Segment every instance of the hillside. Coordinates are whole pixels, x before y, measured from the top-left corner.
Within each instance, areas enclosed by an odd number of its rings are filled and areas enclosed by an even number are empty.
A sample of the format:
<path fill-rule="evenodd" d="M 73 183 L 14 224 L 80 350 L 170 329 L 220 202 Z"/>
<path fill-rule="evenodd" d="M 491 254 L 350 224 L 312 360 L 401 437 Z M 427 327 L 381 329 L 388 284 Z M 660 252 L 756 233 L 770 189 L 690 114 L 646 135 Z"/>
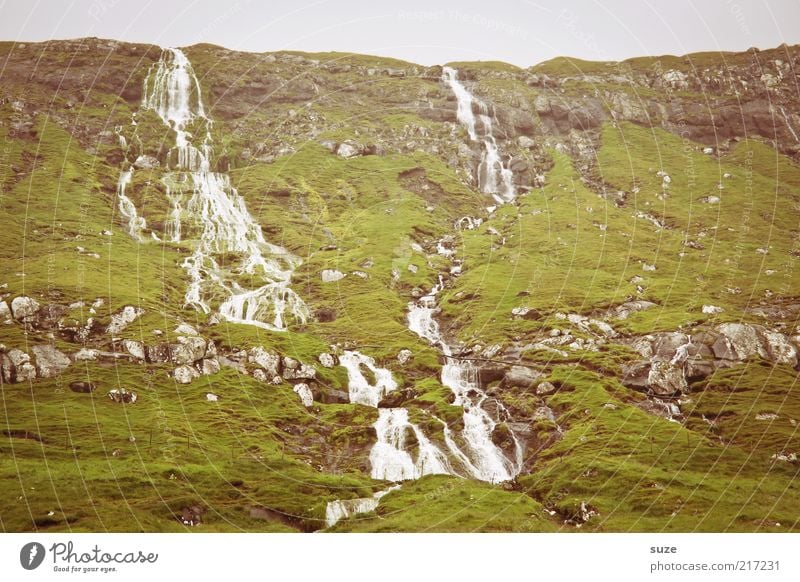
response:
<path fill-rule="evenodd" d="M 4 414 L 0 420 L 0 529 L 10 531 L 796 531 L 798 526 L 800 279 L 800 92 L 796 77 L 800 48 L 641 58 L 609 64 L 560 58 L 524 69 L 497 62 L 462 62 L 429 68 L 393 59 L 344 53 L 242 53 L 207 44 L 171 50 L 94 38 L 36 44 L 0 43 L 0 254 L 0 376 Z"/>

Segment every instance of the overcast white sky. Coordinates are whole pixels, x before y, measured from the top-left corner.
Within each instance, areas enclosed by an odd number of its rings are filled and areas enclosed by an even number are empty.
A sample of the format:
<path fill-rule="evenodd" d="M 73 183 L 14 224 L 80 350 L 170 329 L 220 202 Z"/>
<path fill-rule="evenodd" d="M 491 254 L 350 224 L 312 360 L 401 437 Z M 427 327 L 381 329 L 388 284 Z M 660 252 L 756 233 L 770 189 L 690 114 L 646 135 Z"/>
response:
<path fill-rule="evenodd" d="M 381 0 L 184 0 L 0 0 L 0 40 L 35 41 L 92 36 L 172 46 L 209 42 L 234 49 L 253 51 L 297 50 L 312 51 L 340 50 L 396 57 L 423 64 L 435 64 L 458 60 L 501 60 L 525 67 L 561 55 L 597 60 L 617 60 L 640 55 L 682 54 L 704 50 L 744 50 L 750 47 L 769 48 L 783 43 L 800 44 L 800 0 L 399 0 L 392 2 Z"/>

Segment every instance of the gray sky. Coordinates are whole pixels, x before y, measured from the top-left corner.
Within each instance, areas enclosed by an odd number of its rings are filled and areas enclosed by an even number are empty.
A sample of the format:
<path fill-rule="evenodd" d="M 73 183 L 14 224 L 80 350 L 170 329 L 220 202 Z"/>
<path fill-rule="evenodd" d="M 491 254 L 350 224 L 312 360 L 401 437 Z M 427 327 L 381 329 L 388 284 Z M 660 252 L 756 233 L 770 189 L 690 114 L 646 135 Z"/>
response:
<path fill-rule="evenodd" d="M 34 41 L 93 36 L 177 47 L 207 41 L 234 49 L 253 51 L 297 50 L 314 51 L 340 50 L 396 57 L 427 65 L 459 60 L 501 60 L 525 67 L 561 55 L 594 60 L 617 60 L 640 55 L 682 54 L 704 50 L 744 50 L 750 47 L 771 48 L 783 43 L 800 44 L 800 0 L 398 0 L 391 2 L 383 0 L 215 0 L 0 0 L 0 40 Z"/>

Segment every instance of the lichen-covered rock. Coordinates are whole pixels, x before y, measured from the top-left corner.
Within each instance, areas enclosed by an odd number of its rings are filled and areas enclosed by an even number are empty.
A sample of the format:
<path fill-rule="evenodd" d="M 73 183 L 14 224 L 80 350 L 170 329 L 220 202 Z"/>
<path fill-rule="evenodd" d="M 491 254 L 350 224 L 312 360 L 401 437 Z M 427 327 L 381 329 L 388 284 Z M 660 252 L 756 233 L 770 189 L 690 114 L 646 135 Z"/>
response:
<path fill-rule="evenodd" d="M 555 385 L 548 381 L 543 382 L 539 383 L 536 389 L 536 394 L 540 396 L 545 396 L 554 394 L 557 390 Z"/>
<path fill-rule="evenodd" d="M 188 384 L 200 375 L 198 371 L 194 367 L 187 365 L 180 365 L 174 369 L 173 373 L 173 377 L 175 381 L 181 384 Z"/>
<path fill-rule="evenodd" d="M 725 323 L 717 326 L 716 330 L 728 340 L 730 346 L 733 350 L 736 360 L 745 360 L 751 357 L 758 356 L 767 359 L 768 355 L 760 340 L 757 329 L 753 325 L 738 323 Z"/>
<path fill-rule="evenodd" d="M 138 399 L 138 395 L 135 391 L 130 391 L 124 388 L 114 389 L 110 390 L 107 394 L 108 398 L 113 402 L 120 403 L 126 403 L 134 404 Z"/>
<path fill-rule="evenodd" d="M 21 350 L 17 349 L 12 349 L 7 352 L 7 356 L 11 363 L 10 374 L 12 378 L 11 382 L 25 382 L 36 378 L 36 370 L 32 363 L 29 355 Z"/>
<path fill-rule="evenodd" d="M 776 363 L 796 366 L 798 362 L 797 349 L 789 340 L 786 336 L 778 332 L 762 329 L 760 334 L 764 341 L 768 359 Z"/>
<path fill-rule="evenodd" d="M 162 344 L 148 345 L 145 349 L 147 356 L 147 360 L 152 363 L 165 363 L 170 361 L 170 345 L 163 343 Z"/>
<path fill-rule="evenodd" d="M 111 322 L 106 329 L 106 333 L 113 335 L 117 334 L 121 332 L 142 315 L 146 312 L 144 309 L 129 305 L 123 307 L 120 311 L 111 315 Z"/>
<path fill-rule="evenodd" d="M 8 324 L 13 322 L 13 318 L 11 310 L 8 305 L 6 301 L 0 301 L 0 323 Z"/>
<path fill-rule="evenodd" d="M 82 348 L 72 356 L 75 362 L 84 361 L 93 361 L 97 360 L 100 355 L 100 351 L 96 349 L 90 348 Z"/>
<path fill-rule="evenodd" d="M 404 365 L 408 363 L 413 357 L 413 352 L 408 349 L 401 349 L 397 356 L 397 360 L 399 364 Z"/>
<path fill-rule="evenodd" d="M 528 367 L 522 366 L 512 366 L 505 374 L 502 382 L 504 387 L 510 387 L 529 388 L 533 387 L 542 376 L 541 373 Z"/>
<path fill-rule="evenodd" d="M 177 338 L 178 343 L 170 345 L 170 357 L 172 362 L 178 365 L 188 365 L 200 360 L 205 356 L 207 345 L 206 339 L 200 337 L 186 336 L 182 336 Z"/>
<path fill-rule="evenodd" d="M 36 315 L 40 308 L 39 302 L 28 296 L 18 296 L 13 299 L 11 305 L 11 311 L 15 320 L 22 322 L 28 321 L 31 318 Z"/>
<path fill-rule="evenodd" d="M 145 349 L 144 345 L 140 342 L 132 340 L 123 340 L 123 347 L 134 359 L 144 361 L 145 359 Z"/>
<path fill-rule="evenodd" d="M 256 346 L 247 352 L 247 358 L 249 362 L 258 366 L 263 369 L 267 377 L 271 379 L 276 376 L 280 376 L 281 370 L 281 359 L 279 355 L 260 346 Z"/>
<path fill-rule="evenodd" d="M 282 359 L 283 369 L 283 378 L 287 380 L 310 380 L 316 378 L 316 369 L 309 365 L 300 362 L 290 357 L 285 357 Z"/>
<path fill-rule="evenodd" d="M 665 361 L 655 360 L 651 364 L 647 380 L 647 385 L 655 395 L 672 396 L 686 391 L 687 385 L 682 368 Z"/>
<path fill-rule="evenodd" d="M 219 361 L 215 358 L 207 358 L 202 360 L 201 365 L 202 375 L 212 375 L 218 373 L 220 370 L 220 365 Z"/>
<path fill-rule="evenodd" d="M 36 369 L 39 376 L 43 378 L 48 378 L 57 376 L 71 364 L 70 359 L 63 353 L 50 345 L 37 345 L 30 347 L 35 359 Z"/>
<path fill-rule="evenodd" d="M 339 281 L 344 278 L 346 274 L 340 271 L 331 269 L 326 269 L 321 272 L 321 280 L 326 283 Z"/>
<path fill-rule="evenodd" d="M 321 365 L 326 368 L 334 368 L 337 364 L 337 360 L 335 356 L 329 353 L 319 353 L 318 359 Z"/>
<path fill-rule="evenodd" d="M 304 383 L 298 383 L 293 387 L 293 391 L 298 394 L 303 405 L 307 408 L 313 406 L 313 394 L 308 384 Z"/>

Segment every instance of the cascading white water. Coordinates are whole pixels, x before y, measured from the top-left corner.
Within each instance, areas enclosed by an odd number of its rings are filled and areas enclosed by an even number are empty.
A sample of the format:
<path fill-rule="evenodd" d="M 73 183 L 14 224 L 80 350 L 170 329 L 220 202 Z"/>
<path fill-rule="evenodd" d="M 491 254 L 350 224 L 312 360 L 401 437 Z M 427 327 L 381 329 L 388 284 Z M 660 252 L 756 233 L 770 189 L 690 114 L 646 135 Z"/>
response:
<path fill-rule="evenodd" d="M 503 165 L 496 139 L 493 132 L 492 119 L 485 103 L 470 93 L 466 87 L 458 80 L 458 74 L 456 70 L 450 67 L 443 67 L 442 80 L 452 89 L 457 101 L 457 119 L 466 128 L 471 141 L 476 142 L 480 140 L 482 146 L 482 155 L 478 170 L 478 185 L 481 192 L 491 194 L 499 204 L 511 202 L 515 198 L 516 193 L 513 181 L 513 173 L 508 166 Z M 480 111 L 477 120 L 474 111 L 475 107 Z"/>
<path fill-rule="evenodd" d="M 127 230 L 130 236 L 138 241 L 141 241 L 141 232 L 146 226 L 146 221 L 143 217 L 139 217 L 134 204 L 126 194 L 126 188 L 132 182 L 134 170 L 132 167 L 122 172 L 118 181 L 117 192 L 118 202 L 120 213 L 127 221 Z"/>
<path fill-rule="evenodd" d="M 497 424 L 482 407 L 487 396 L 479 386 L 476 367 L 470 362 L 453 358 L 452 348 L 445 342 L 435 317 L 437 311 L 436 298 L 440 286 L 435 286 L 429 294 L 410 304 L 407 319 L 410 330 L 440 349 L 445 358 L 441 374 L 441 383 L 451 389 L 455 397 L 454 404 L 463 408 L 464 429 L 461 434 L 468 450 L 464 454 L 456 444 L 449 429 L 445 430 L 445 440 L 451 452 L 475 478 L 494 483 L 510 480 L 519 472 L 522 462 L 522 451 L 520 443 L 514 438 L 517 453 L 515 463 L 509 460 L 490 438 Z"/>
<path fill-rule="evenodd" d="M 409 421 L 408 410 L 401 408 L 380 408 L 378 420 L 372 425 L 376 430 L 377 440 L 370 452 L 371 476 L 376 479 L 399 481 L 414 479 L 430 474 L 457 474 L 451 467 L 447 457 L 424 433 L 420 427 Z M 345 351 L 339 358 L 339 362 L 348 372 L 349 398 L 351 402 L 373 407 L 377 407 L 382 398 L 388 393 L 396 389 L 397 385 L 389 370 L 376 366 L 373 359 L 356 351 Z M 374 383 L 370 382 L 362 371 L 362 367 L 369 371 L 375 378 Z M 409 436 L 416 441 L 416 459 L 412 454 Z"/>
<path fill-rule="evenodd" d="M 294 269 L 300 264 L 299 259 L 283 248 L 265 241 L 261 228 L 247 210 L 244 200 L 232 186 L 228 174 L 210 171 L 212 149 L 211 120 L 206 116 L 198 80 L 187 57 L 178 49 L 165 49 L 145 80 L 141 109 L 154 111 L 176 134 L 175 144 L 168 157 L 167 165 L 171 170 L 163 179 L 172 208 L 165 229 L 168 240 L 179 243 L 186 235 L 196 240 L 193 252 L 182 263 L 190 278 L 184 302 L 210 314 L 213 298 L 222 298 L 217 310 L 226 321 L 252 325 L 281 332 L 292 322 L 305 323 L 309 315 L 308 307 L 289 286 Z M 194 136 L 191 129 L 202 134 L 200 147 L 193 145 Z M 190 191 L 185 208 L 181 204 Z M 259 285 L 252 289 L 254 279 Z"/>
<path fill-rule="evenodd" d="M 400 487 L 398 484 L 385 490 L 377 492 L 371 497 L 345 500 L 337 500 L 327 503 L 326 508 L 326 527 L 329 528 L 334 526 L 339 521 L 359 514 L 368 513 L 376 509 L 380 501 L 384 496 Z"/>

